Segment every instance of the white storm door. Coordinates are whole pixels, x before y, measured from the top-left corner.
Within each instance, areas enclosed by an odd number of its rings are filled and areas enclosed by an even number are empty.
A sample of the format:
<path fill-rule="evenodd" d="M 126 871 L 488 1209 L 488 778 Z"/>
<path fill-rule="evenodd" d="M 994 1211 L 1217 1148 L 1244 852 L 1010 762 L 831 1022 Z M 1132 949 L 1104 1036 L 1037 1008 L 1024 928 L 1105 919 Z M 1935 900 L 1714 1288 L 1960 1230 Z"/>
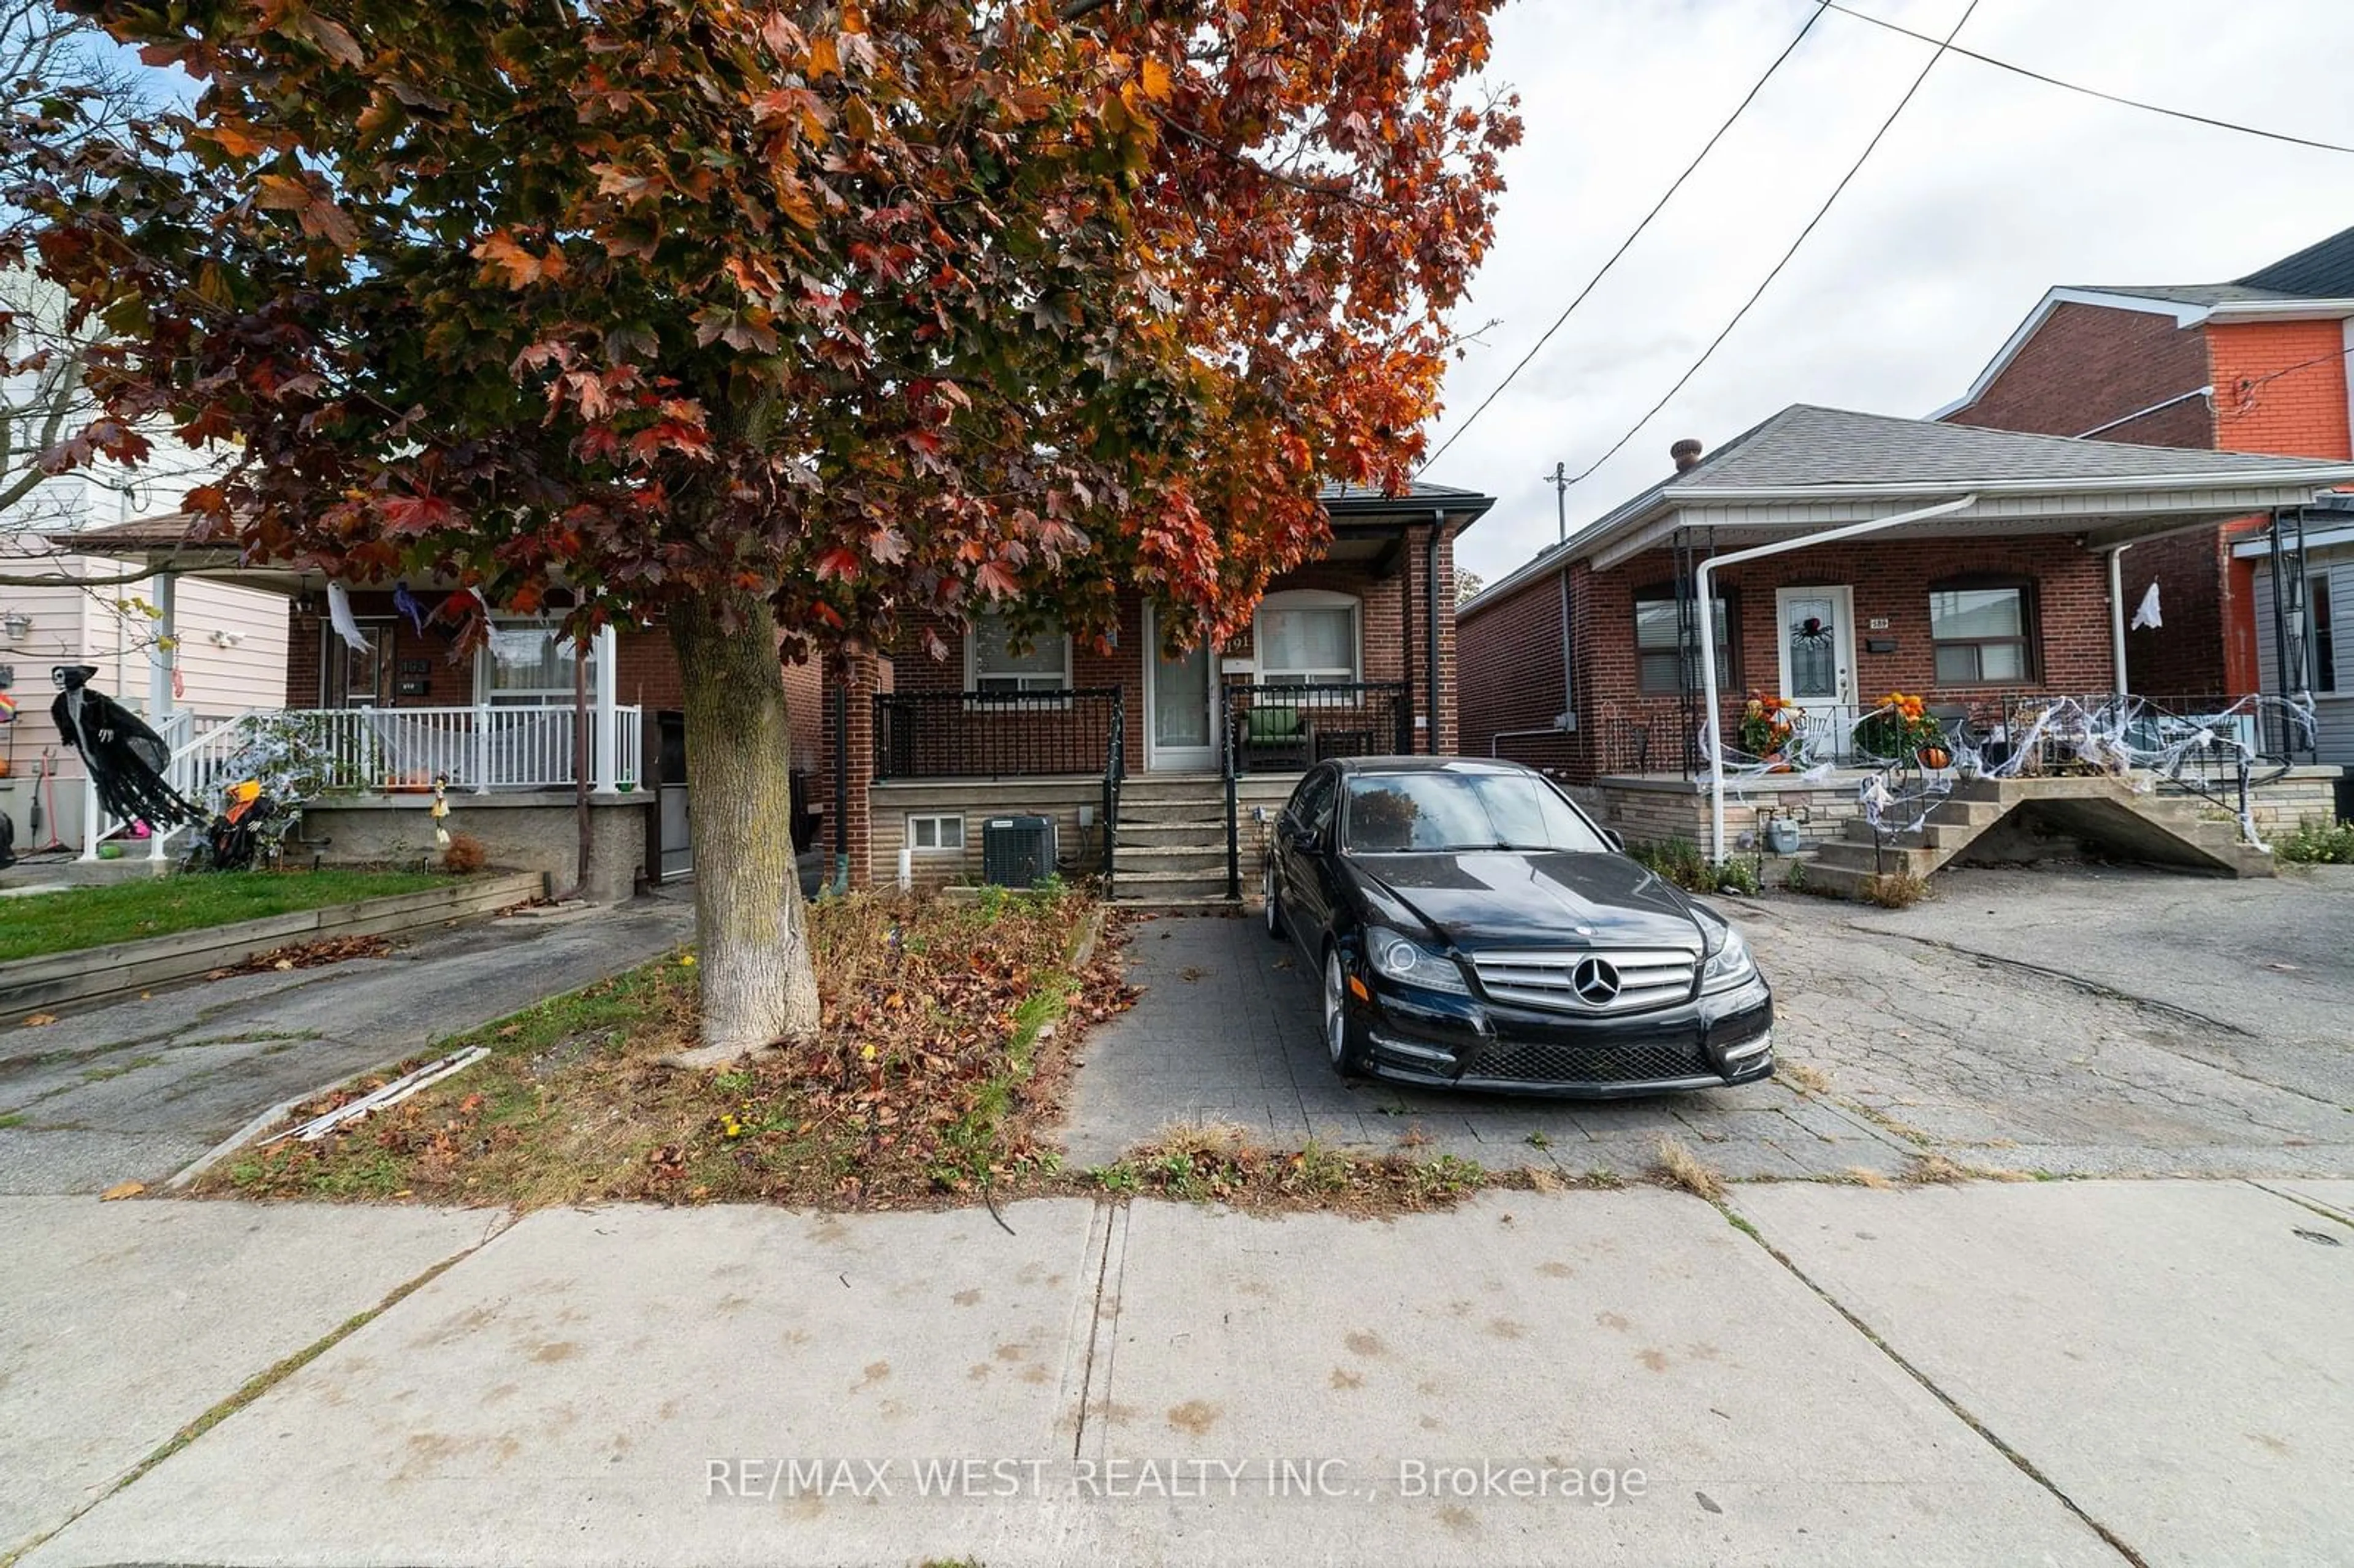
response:
<path fill-rule="evenodd" d="M 1175 658 L 1163 656 L 1154 609 L 1147 603 L 1143 616 L 1146 752 L 1144 762 L 1146 771 L 1209 772 L 1217 766 L 1214 717 L 1214 685 L 1209 648 L 1204 643 Z"/>
<path fill-rule="evenodd" d="M 1804 707 L 1814 709 L 1855 703 L 1855 645 L 1850 588 L 1843 586 L 1786 588 L 1776 592 L 1780 694 Z"/>

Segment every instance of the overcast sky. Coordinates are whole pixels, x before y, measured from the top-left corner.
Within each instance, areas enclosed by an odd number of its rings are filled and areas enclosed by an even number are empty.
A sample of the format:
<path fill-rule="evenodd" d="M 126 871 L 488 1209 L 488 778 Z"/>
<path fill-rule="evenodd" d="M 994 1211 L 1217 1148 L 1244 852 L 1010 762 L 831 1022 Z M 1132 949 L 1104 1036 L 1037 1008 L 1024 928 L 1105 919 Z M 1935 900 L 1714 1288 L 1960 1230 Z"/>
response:
<path fill-rule="evenodd" d="M 1572 530 L 1667 473 L 1670 441 L 1691 435 L 1713 447 L 1794 401 L 1922 417 L 1958 397 L 2048 286 L 2227 281 L 2354 223 L 2354 155 L 2294 147 L 2114 106 L 1949 54 L 1775 286 L 1683 393 L 1566 501 Z M 1500 505 L 1462 541 L 1458 563 L 1493 581 L 1556 536 L 1553 464 L 1585 468 L 1672 385 L 1764 276 L 1894 105 L 1934 48 L 1829 12 L 1658 221 L 1517 380 L 1424 477 L 1495 493 Z M 1499 321 L 1452 370 L 1434 447 L 1467 418 L 1648 209 L 1806 19 L 1814 0 L 1510 0 L 1498 18 L 1495 77 L 1520 90 L 1526 138 L 1507 158 L 1497 240 L 1459 322 Z M 2354 59 L 2354 5 L 2342 0 L 1982 0 L 1958 43 L 2073 81 L 2211 116 L 2354 145 L 2354 98 L 2327 86 L 2331 63 Z M 1967 0 L 1845 0 L 1859 9 L 1942 37 Z"/>

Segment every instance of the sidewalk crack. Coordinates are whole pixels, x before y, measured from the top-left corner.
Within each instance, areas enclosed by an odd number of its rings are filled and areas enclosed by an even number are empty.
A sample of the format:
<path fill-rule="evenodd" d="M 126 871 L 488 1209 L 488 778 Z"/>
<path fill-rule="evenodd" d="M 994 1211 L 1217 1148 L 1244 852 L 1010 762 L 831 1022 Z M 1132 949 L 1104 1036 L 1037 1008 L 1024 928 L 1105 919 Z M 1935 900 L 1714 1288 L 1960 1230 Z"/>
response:
<path fill-rule="evenodd" d="M 2083 1507 L 2026 1456 L 2009 1445 L 1834 1295 L 1798 1266 L 1790 1256 L 1766 1240 L 1755 1224 L 1723 1201 L 1712 1202 L 1727 1222 L 1749 1239 L 2007 1461 L 2050 1495 L 2134 1568 L 2150 1568 L 2145 1556 Z"/>
<path fill-rule="evenodd" d="M 356 1313 L 311 1344 L 291 1353 L 252 1377 L 192 1421 L 56 1526 L 0 1558 L 0 1568 L 10 1568 L 220 1424 L 453 1267 L 476 1254 L 520 1222 L 520 1215 L 508 1211 L 493 1216 L 479 1241 L 443 1259 L 395 1287 L 375 1305 Z"/>

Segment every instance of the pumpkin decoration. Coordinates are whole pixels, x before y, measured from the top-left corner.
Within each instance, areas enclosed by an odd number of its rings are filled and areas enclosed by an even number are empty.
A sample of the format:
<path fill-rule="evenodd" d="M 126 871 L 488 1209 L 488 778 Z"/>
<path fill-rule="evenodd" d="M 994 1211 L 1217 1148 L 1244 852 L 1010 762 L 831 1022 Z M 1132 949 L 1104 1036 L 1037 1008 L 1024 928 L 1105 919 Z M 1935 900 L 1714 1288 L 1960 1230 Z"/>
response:
<path fill-rule="evenodd" d="M 1923 768 L 1932 770 L 1946 768 L 1952 761 L 1949 750 L 1942 745 L 1927 745 L 1920 747 L 1916 754 L 1917 759 Z"/>

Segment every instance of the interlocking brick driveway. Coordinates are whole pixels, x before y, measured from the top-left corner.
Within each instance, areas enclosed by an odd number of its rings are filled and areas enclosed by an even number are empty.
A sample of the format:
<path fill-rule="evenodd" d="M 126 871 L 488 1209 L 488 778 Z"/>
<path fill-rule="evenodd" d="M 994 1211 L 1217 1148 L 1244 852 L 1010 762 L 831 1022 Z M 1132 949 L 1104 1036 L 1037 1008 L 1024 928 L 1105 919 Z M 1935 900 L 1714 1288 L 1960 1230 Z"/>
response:
<path fill-rule="evenodd" d="M 1862 1167 L 1901 1169 L 1913 1148 L 1857 1113 L 1770 1082 L 1679 1097 L 1600 1103 L 1433 1093 L 1371 1082 L 1345 1083 L 1329 1068 L 1320 1039 L 1317 990 L 1291 946 L 1269 941 L 1257 920 L 1211 916 L 1150 918 L 1131 929 L 1128 977 L 1144 989 L 1134 1009 L 1093 1035 L 1078 1076 L 1066 1146 L 1080 1164 L 1106 1163 L 1175 1120 L 1235 1122 L 1275 1147 L 1296 1148 L 1312 1139 L 1328 1145 L 1388 1150 L 1421 1136 L 1421 1154 L 1455 1153 L 1495 1168 L 1551 1164 L 1572 1175 L 1601 1170 L 1633 1175 L 1653 1168 L 1661 1134 L 1676 1136 L 1729 1175 L 1803 1178 Z"/>
<path fill-rule="evenodd" d="M 1307 1142 L 1389 1150 L 1420 1135 L 1424 1153 L 1454 1152 L 1496 1167 L 1547 1162 L 1567 1172 L 1649 1171 L 1661 1134 L 1676 1136 L 1728 1176 L 1766 1179 L 1901 1169 L 1914 1154 L 1935 1150 L 1968 1166 L 2035 1174 L 2308 1176 L 2354 1174 L 2354 871 L 2323 868 L 2272 882 L 2229 883 L 2130 871 L 1947 872 L 1931 901 L 1901 914 L 1788 895 L 1730 902 L 1777 989 L 1779 1055 L 1822 1076 L 1820 1092 L 1776 1082 L 1652 1100 L 1597 1104 L 1446 1095 L 1339 1080 L 1324 1064 L 1313 980 L 1288 946 L 1269 942 L 1255 919 L 1166 917 L 1137 924 L 1128 947 L 1129 977 L 1145 990 L 1135 1009 L 1092 1037 L 1073 1097 L 1067 1149 L 1081 1164 L 1109 1160 L 1173 1120 L 1231 1120 L 1278 1148 Z"/>

